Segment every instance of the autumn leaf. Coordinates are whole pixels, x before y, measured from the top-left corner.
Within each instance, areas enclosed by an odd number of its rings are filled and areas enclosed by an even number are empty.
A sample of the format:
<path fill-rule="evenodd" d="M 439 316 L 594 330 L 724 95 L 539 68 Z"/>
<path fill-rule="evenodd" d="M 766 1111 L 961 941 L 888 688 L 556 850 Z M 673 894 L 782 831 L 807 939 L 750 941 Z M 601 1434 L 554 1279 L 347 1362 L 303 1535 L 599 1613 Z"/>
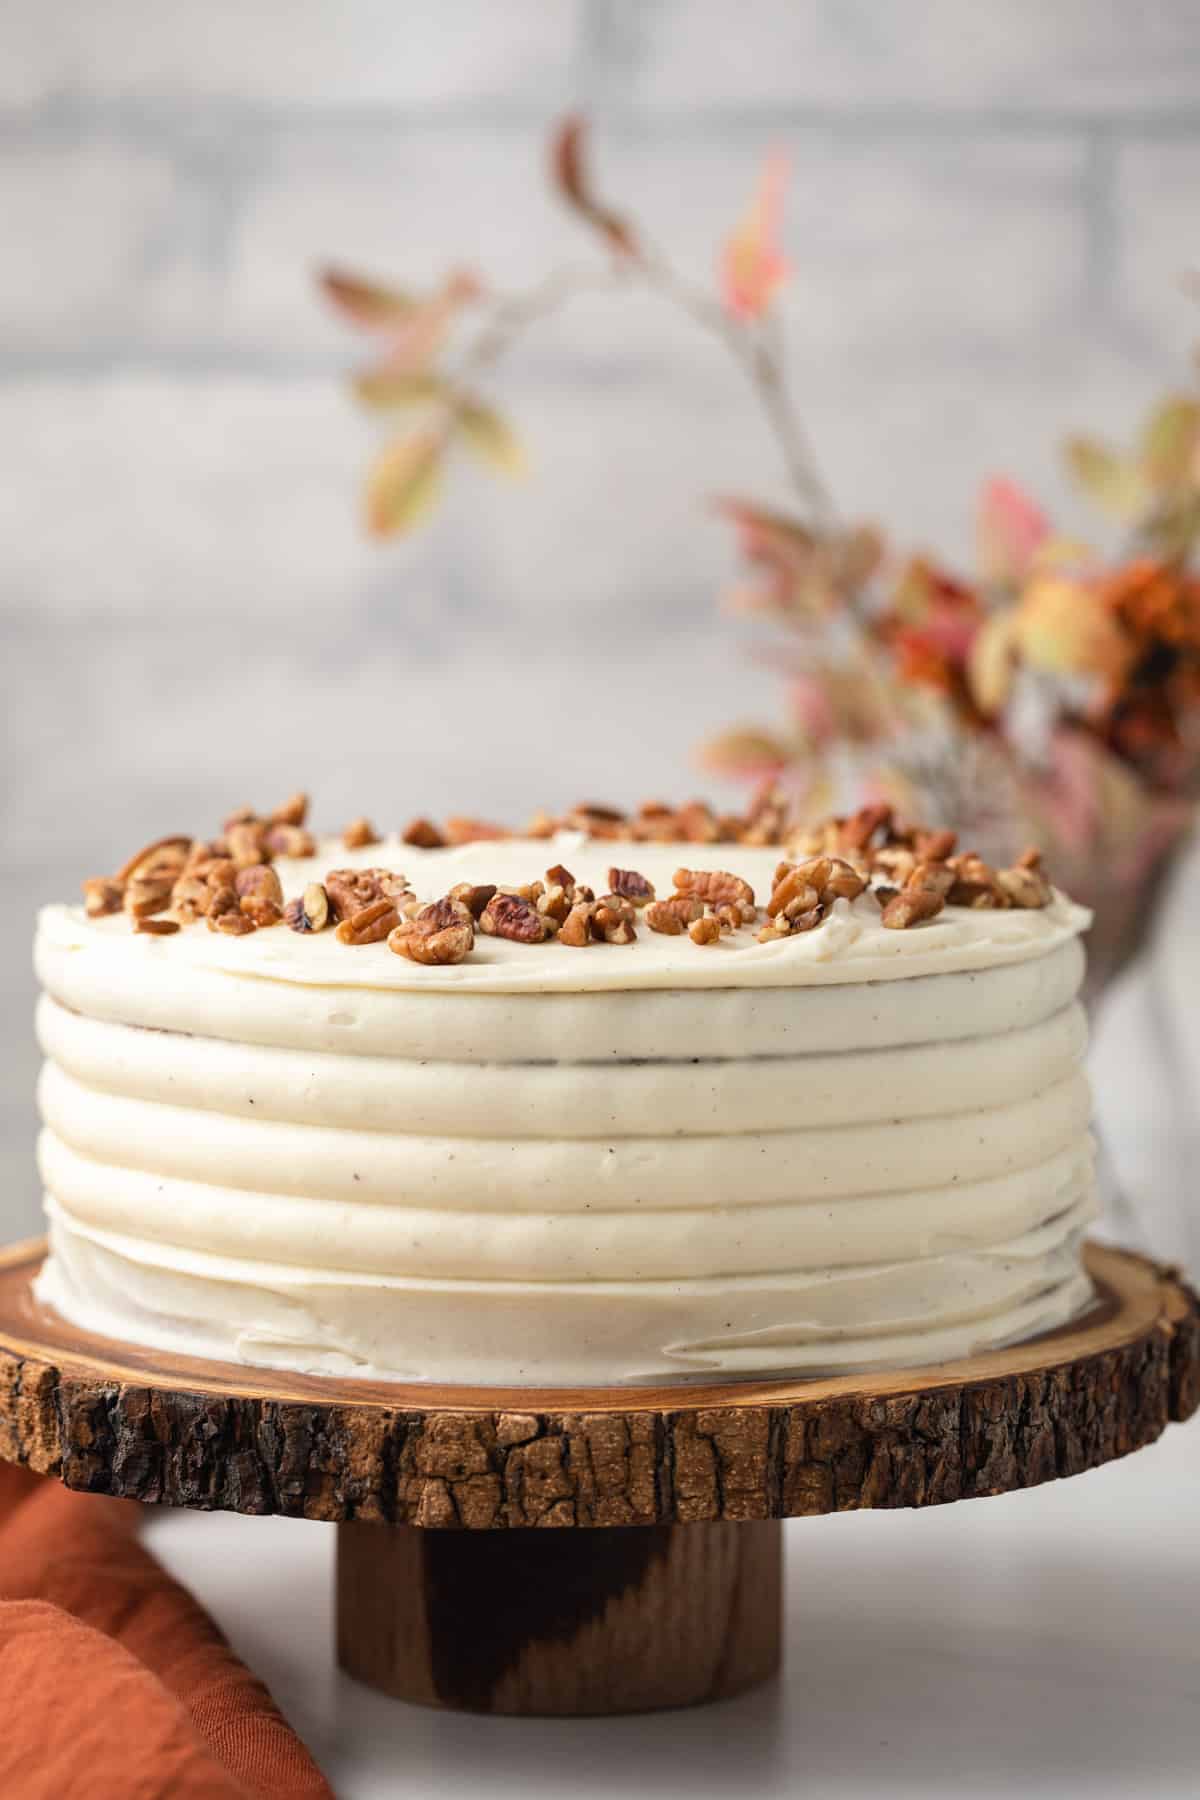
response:
<path fill-rule="evenodd" d="M 1046 516 L 1036 504 L 1015 482 L 1003 477 L 994 477 L 985 483 L 980 496 L 977 532 L 980 565 L 985 581 L 1006 587 L 1016 586 L 1026 577 L 1037 550 L 1049 535 L 1050 527 Z"/>
<path fill-rule="evenodd" d="M 368 529 L 376 536 L 399 535 L 409 531 L 432 511 L 440 495 L 444 441 L 440 433 L 426 431 L 401 440 L 389 447 L 377 461 L 369 477 L 366 499 Z"/>
<path fill-rule="evenodd" d="M 1130 643 L 1096 586 L 1058 576 L 1035 577 L 1025 591 L 1013 621 L 1013 636 L 1024 662 L 1049 674 L 1088 674 L 1114 684 L 1126 675 L 1130 660 Z"/>
<path fill-rule="evenodd" d="M 611 248 L 620 255 L 634 259 L 640 254 L 632 228 L 626 220 L 596 199 L 593 193 L 586 157 L 587 123 L 580 115 L 570 115 L 563 120 L 552 134 L 550 146 L 550 165 L 553 184 L 571 207 L 606 238 Z"/>
<path fill-rule="evenodd" d="M 1009 697 L 1016 669 L 1016 619 L 1012 608 L 994 612 L 986 619 L 974 637 L 969 651 L 966 668 L 968 688 L 974 703 L 985 718 L 992 718 L 1002 711 Z"/>
<path fill-rule="evenodd" d="M 1110 515 L 1123 522 L 1135 519 L 1145 508 L 1148 498 L 1145 480 L 1138 467 L 1095 440 L 1077 436 L 1067 442 L 1065 454 L 1069 469 L 1082 490 Z"/>
<path fill-rule="evenodd" d="M 357 325 L 374 330 L 393 329 L 405 323 L 420 304 L 415 297 L 401 290 L 332 268 L 326 268 L 320 272 L 318 279 L 323 290 L 338 310 Z"/>
<path fill-rule="evenodd" d="M 1148 479 L 1155 488 L 1172 488 L 1197 477 L 1196 457 L 1200 439 L 1200 402 L 1185 396 L 1170 396 L 1154 409 L 1144 427 L 1139 446 L 1142 465 Z"/>
<path fill-rule="evenodd" d="M 356 395 L 366 406 L 374 410 L 390 410 L 425 404 L 447 398 L 451 391 L 444 382 L 432 375 L 410 374 L 385 366 L 363 372 L 354 378 L 353 387 Z"/>
<path fill-rule="evenodd" d="M 758 186 L 746 214 L 724 245 L 720 260 L 720 284 L 725 307 L 738 319 L 760 319 L 767 311 L 777 288 L 785 281 L 791 271 L 777 244 L 784 189 L 789 167 L 782 151 L 769 154 L 760 175 Z"/>
<path fill-rule="evenodd" d="M 755 728 L 736 728 L 726 731 L 707 741 L 701 748 L 702 764 L 715 773 L 745 776 L 774 772 L 785 766 L 793 757 L 794 749 L 775 735 Z"/>
<path fill-rule="evenodd" d="M 501 472 L 514 476 L 524 473 L 526 465 L 523 449 L 511 428 L 498 412 L 480 401 L 463 401 L 456 407 L 456 417 L 465 441 L 482 459 Z"/>

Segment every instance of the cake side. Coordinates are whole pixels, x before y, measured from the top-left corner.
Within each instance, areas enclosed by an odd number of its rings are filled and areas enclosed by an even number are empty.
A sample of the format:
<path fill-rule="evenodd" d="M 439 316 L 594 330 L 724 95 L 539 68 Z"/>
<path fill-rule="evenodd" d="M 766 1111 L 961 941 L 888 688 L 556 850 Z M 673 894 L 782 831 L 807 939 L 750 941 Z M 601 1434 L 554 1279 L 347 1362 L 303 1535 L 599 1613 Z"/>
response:
<path fill-rule="evenodd" d="M 49 908 L 40 922 L 43 1166 L 52 1248 L 41 1296 L 79 1324 L 172 1349 L 299 1370 L 464 1382 L 594 1383 L 697 1374 L 884 1367 L 962 1355 L 1059 1325 L 1088 1303 L 1078 1244 L 1094 1209 L 1077 936 L 1087 916 L 1058 895 L 1036 908 L 946 906 L 908 931 L 883 927 L 879 900 L 867 889 L 831 901 L 819 927 L 759 942 L 753 923 L 708 945 L 659 932 L 582 948 L 477 936 L 466 960 L 441 967 L 283 927 L 230 938 L 196 923 L 174 933 L 131 934 L 127 919 Z M 516 885 L 568 860 L 581 886 L 623 867 L 664 892 L 680 860 L 678 847 L 572 835 L 431 849 L 382 843 L 275 863 L 284 893 L 301 892 L 334 866 L 402 869 L 422 900 L 464 883 Z M 759 895 L 775 887 L 777 848 L 688 845 L 690 867 L 735 870 Z"/>

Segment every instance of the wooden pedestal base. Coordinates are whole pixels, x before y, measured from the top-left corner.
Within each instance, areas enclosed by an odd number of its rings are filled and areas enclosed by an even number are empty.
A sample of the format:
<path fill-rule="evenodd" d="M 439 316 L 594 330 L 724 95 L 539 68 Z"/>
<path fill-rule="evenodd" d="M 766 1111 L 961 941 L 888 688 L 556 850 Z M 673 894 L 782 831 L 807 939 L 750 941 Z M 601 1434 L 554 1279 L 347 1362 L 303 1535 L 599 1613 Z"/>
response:
<path fill-rule="evenodd" d="M 782 1526 L 776 1521 L 620 1528 L 449 1533 L 351 1523 L 338 1526 L 337 1643 L 339 1662 L 351 1675 L 393 1696 L 418 1703 L 495 1713 L 534 1715 L 614 1714 L 688 1705 L 736 1694 L 773 1676 L 780 1662 Z"/>
<path fill-rule="evenodd" d="M 97 1337 L 55 1316 L 34 1297 L 42 1243 L 0 1251 L 0 1457 L 58 1477 L 70 1488 L 164 1504 L 338 1522 L 339 1657 L 347 1671 L 388 1693 L 424 1703 L 502 1713 L 617 1713 L 688 1704 L 737 1692 L 765 1679 L 779 1666 L 781 1519 L 866 1508 L 928 1506 L 1012 1491 L 1083 1472 L 1139 1449 L 1200 1408 L 1200 1301 L 1177 1273 L 1124 1250 L 1086 1247 L 1097 1303 L 1081 1318 L 1036 1340 L 933 1367 L 820 1378 L 753 1379 L 580 1390 L 478 1389 L 306 1377 L 191 1359 Z"/>

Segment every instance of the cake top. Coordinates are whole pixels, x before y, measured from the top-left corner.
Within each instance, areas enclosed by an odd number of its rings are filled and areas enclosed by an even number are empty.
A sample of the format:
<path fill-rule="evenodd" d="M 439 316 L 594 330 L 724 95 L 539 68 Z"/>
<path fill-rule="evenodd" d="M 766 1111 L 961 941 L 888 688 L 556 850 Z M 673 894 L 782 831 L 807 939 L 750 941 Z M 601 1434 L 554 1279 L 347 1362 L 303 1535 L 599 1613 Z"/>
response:
<path fill-rule="evenodd" d="M 877 980 L 992 966 L 1042 955 L 1086 928 L 1090 915 L 1050 887 L 1036 851 L 999 870 L 958 849 L 953 833 L 899 825 L 887 806 L 795 829 L 770 795 L 747 815 L 716 815 L 698 802 L 682 809 L 648 806 L 629 816 L 604 807 L 581 807 L 557 820 L 541 814 L 519 837 L 475 820 L 415 821 L 398 837 L 382 838 L 362 819 L 336 839 L 316 839 L 307 829 L 307 799 L 299 795 L 271 814 L 235 813 L 213 840 L 180 834 L 156 841 L 128 859 L 114 875 L 84 882 L 85 907 L 44 909 L 41 930 L 62 948 L 98 948 L 308 985 L 487 992 L 578 992 L 603 989 L 769 987 Z"/>

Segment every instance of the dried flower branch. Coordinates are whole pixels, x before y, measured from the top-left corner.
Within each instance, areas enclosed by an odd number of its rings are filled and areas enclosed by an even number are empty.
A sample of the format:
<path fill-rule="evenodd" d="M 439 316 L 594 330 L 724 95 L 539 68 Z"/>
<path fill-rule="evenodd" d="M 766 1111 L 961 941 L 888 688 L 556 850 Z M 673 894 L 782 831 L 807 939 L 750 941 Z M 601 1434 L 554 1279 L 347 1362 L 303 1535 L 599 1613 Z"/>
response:
<path fill-rule="evenodd" d="M 608 266 L 555 269 L 522 294 L 497 294 L 470 271 L 454 271 L 431 296 L 419 296 L 341 271 L 326 270 L 320 278 L 327 297 L 352 324 L 381 338 L 383 360 L 354 377 L 354 391 L 365 407 L 386 414 L 416 410 L 420 419 L 413 432 L 386 446 L 369 475 L 366 522 L 376 536 L 407 533 L 430 515 L 439 498 L 447 455 L 460 442 L 501 473 L 520 474 L 525 462 L 517 437 L 500 412 L 479 397 L 476 386 L 527 330 L 588 291 L 620 293 L 640 285 L 677 307 L 718 340 L 746 376 L 778 445 L 785 471 L 806 519 L 826 530 L 832 529 L 833 507 L 788 389 L 780 323 L 771 303 L 789 270 L 776 244 L 787 168 L 779 153 L 768 158 L 749 210 L 722 250 L 719 294 L 687 281 L 631 220 L 596 197 L 588 159 L 585 121 L 571 115 L 554 128 L 548 161 L 553 185 L 571 210 L 601 238 L 613 257 Z M 452 355 L 454 331 L 469 317 L 480 317 L 479 329 Z"/>

